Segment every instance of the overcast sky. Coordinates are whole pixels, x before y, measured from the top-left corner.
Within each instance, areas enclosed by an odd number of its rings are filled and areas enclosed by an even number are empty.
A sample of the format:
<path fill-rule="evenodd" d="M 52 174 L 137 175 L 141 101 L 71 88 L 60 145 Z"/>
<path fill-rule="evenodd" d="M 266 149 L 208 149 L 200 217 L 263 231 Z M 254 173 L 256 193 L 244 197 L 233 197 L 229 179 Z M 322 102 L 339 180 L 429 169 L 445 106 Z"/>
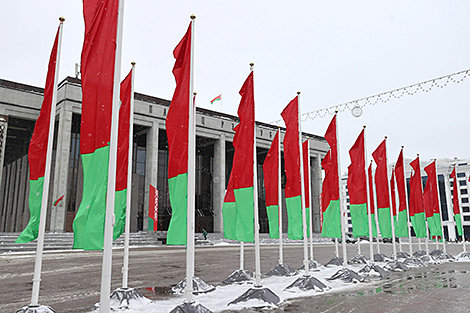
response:
<path fill-rule="evenodd" d="M 195 45 L 195 89 L 198 93 L 197 106 L 236 115 L 240 98 L 238 93 L 249 72 L 249 62 L 255 62 L 255 86 L 256 120 L 269 123 L 280 119 L 280 112 L 296 94 L 297 89 L 301 91 L 301 110 L 305 113 L 449 74 L 470 68 L 470 2 L 433 0 L 419 1 L 248 1 L 159 1 L 125 0 L 122 70 L 121 79 L 129 72 L 131 60 L 136 60 L 136 92 L 171 100 L 175 85 L 172 69 L 174 62 L 172 51 L 187 30 L 190 13 L 196 14 Z M 363 126 L 367 124 L 367 143 L 370 154 L 387 135 L 390 161 L 395 161 L 403 144 L 406 158 L 414 158 L 418 152 L 423 160 L 434 158 L 470 157 L 470 78 L 461 82 L 388 102 L 365 107 L 362 117 L 354 118 L 348 110 L 339 115 L 339 133 L 343 172 L 350 163 L 348 152 Z M 84 27 L 81 0 L 22 0 L 3 2 L 0 14 L 0 78 L 43 87 L 50 52 L 60 16 L 65 18 L 60 74 L 60 80 L 74 75 L 74 64 L 80 61 Z M 331 116 L 304 121 L 302 130 L 323 136 Z M 222 93 L 223 103 L 211 106 L 210 100 Z"/>

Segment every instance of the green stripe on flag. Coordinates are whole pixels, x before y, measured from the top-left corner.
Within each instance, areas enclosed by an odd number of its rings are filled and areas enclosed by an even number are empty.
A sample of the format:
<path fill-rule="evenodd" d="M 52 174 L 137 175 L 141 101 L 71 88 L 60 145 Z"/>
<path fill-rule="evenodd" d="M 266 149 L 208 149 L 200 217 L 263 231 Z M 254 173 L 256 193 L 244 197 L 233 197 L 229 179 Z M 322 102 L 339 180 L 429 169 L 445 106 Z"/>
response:
<path fill-rule="evenodd" d="M 306 208 L 306 214 L 307 230 L 307 238 L 311 237 L 310 236 L 310 223 L 311 217 L 310 208 Z"/>
<path fill-rule="evenodd" d="M 273 206 L 268 206 L 266 209 L 268 218 L 269 230 L 269 234 L 270 238 L 275 239 L 279 238 L 279 206 L 277 205 L 271 205 Z"/>
<path fill-rule="evenodd" d="M 292 240 L 298 240 L 303 239 L 303 223 L 301 209 L 301 199 L 299 195 L 294 197 L 286 198 L 286 207 L 288 218 L 288 238 Z"/>
<path fill-rule="evenodd" d="M 41 212 L 42 197 L 44 182 L 44 177 L 41 177 L 36 180 L 30 180 L 29 206 L 30 212 L 30 220 L 25 228 L 15 241 L 15 243 L 26 243 L 30 242 L 34 240 L 38 237 L 39 224 Z"/>
<path fill-rule="evenodd" d="M 407 225 L 408 219 L 407 212 L 408 211 L 404 210 L 400 212 L 398 212 L 398 219 L 395 220 L 395 235 L 400 238 L 404 237 L 408 237 L 408 230 Z"/>
<path fill-rule="evenodd" d="M 461 215 L 459 214 L 455 214 L 454 216 L 456 224 L 457 230 L 459 236 L 462 236 L 463 232 L 462 228 Z"/>
<path fill-rule="evenodd" d="M 323 237 L 340 238 L 342 237 L 341 226 L 341 220 L 340 205 L 339 200 L 332 200 L 323 214 L 323 221 L 321 235 Z"/>
<path fill-rule="evenodd" d="M 414 216 L 411 216 L 411 220 L 414 232 L 415 232 L 415 236 L 418 238 L 425 238 L 427 237 L 426 232 L 425 215 L 424 211 L 419 213 L 415 213 Z"/>
<path fill-rule="evenodd" d="M 440 214 L 438 213 L 434 213 L 432 217 L 427 218 L 428 224 L 429 232 L 431 236 L 441 236 L 442 238 L 442 232 L 440 218 Z"/>
<path fill-rule="evenodd" d="M 95 250 L 99 250 L 103 249 L 104 237 L 104 227 L 106 208 L 107 176 L 108 176 L 109 146 L 94 150 L 95 152 L 81 155 L 83 168 L 83 195 L 81 203 L 73 223 L 74 237 L 73 249 Z"/>
<path fill-rule="evenodd" d="M 363 204 L 350 204 L 350 209 L 352 224 L 353 231 L 352 233 L 353 237 L 369 236 L 368 216 L 367 211 L 367 204 L 365 203 Z"/>
<path fill-rule="evenodd" d="M 114 212 L 115 216 L 115 223 L 113 231 L 113 240 L 115 240 L 121 236 L 125 229 L 126 210 L 127 194 L 127 189 L 123 189 L 125 190 L 117 191 L 115 193 L 115 208 Z"/>
<path fill-rule="evenodd" d="M 382 238 L 392 238 L 391 222 L 390 209 L 391 208 L 379 208 L 378 211 L 378 218 L 380 231 Z"/>
<path fill-rule="evenodd" d="M 254 242 L 254 191 L 253 187 L 248 187 L 246 188 L 234 189 L 234 194 L 236 201 L 236 219 L 235 228 L 236 240 L 246 242 Z"/>
<path fill-rule="evenodd" d="M 185 245 L 187 242 L 187 200 L 188 195 L 187 191 L 188 177 L 187 173 L 185 173 L 172 178 L 168 179 L 168 183 L 171 207 L 172 209 L 172 214 L 167 234 L 167 245 Z"/>
<path fill-rule="evenodd" d="M 236 240 L 236 234 L 235 230 L 236 220 L 236 202 L 224 202 L 222 207 L 223 215 L 223 226 L 224 238 L 234 240 Z"/>
<path fill-rule="evenodd" d="M 377 227 L 376 218 L 376 214 L 374 213 L 375 214 L 371 214 L 372 233 L 373 238 L 374 237 L 377 237 Z"/>

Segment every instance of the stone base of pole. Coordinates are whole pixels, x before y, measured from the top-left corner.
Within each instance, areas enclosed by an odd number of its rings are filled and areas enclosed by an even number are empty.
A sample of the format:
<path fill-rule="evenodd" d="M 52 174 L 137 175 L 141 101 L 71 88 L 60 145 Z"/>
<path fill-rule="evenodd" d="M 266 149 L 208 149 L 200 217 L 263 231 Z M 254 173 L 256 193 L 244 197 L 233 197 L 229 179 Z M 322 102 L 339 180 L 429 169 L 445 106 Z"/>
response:
<path fill-rule="evenodd" d="M 377 262 L 387 262 L 392 260 L 384 254 L 380 253 L 376 253 L 378 254 L 374 254 L 374 260 L 372 261 Z"/>
<path fill-rule="evenodd" d="M 361 255 L 356 255 L 348 261 L 348 264 L 352 265 L 353 264 L 366 264 L 368 263 L 368 259 L 365 256 Z"/>
<path fill-rule="evenodd" d="M 52 307 L 41 305 L 28 305 L 30 306 L 26 306 L 16 312 L 17 313 L 58 313 L 51 308 Z"/>

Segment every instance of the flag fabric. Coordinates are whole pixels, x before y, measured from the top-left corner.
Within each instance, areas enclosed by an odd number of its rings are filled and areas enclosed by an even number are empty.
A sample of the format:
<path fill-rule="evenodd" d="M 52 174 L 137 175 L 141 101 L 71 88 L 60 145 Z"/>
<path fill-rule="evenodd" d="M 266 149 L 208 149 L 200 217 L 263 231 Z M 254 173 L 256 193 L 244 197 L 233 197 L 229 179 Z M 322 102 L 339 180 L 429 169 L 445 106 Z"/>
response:
<path fill-rule="evenodd" d="M 420 167 L 419 157 L 418 157 L 409 164 L 414 169 L 409 181 L 410 187 L 410 201 L 409 203 L 410 217 L 415 235 L 418 238 L 423 238 L 427 237 L 426 228 L 424 206 L 422 191 L 422 183 Z"/>
<path fill-rule="evenodd" d="M 253 78 L 253 72 L 251 72 L 240 90 L 241 99 L 238 111 L 240 122 L 234 129 L 235 133 L 233 143 L 235 149 L 232 168 L 229 181 L 229 185 L 225 197 L 222 209 L 224 229 L 224 238 L 247 242 L 254 242 L 254 180 L 253 178 L 254 158 L 255 112 Z"/>
<path fill-rule="evenodd" d="M 269 236 L 273 239 L 279 238 L 279 171 L 278 169 L 280 160 L 279 159 L 279 141 L 280 131 L 279 129 L 273 140 L 264 162 L 263 167 L 265 194 L 266 206 L 269 228 Z"/>
<path fill-rule="evenodd" d="M 80 149 L 83 168 L 83 197 L 73 223 L 74 237 L 73 249 L 98 250 L 103 249 L 106 208 L 106 200 L 110 146 L 113 92 L 115 61 L 118 12 L 119 1 L 83 0 L 83 11 L 85 23 L 85 34 L 81 58 L 82 102 Z"/>
<path fill-rule="evenodd" d="M 285 190 L 286 207 L 288 219 L 288 229 L 287 234 L 289 239 L 296 240 L 303 239 L 303 223 L 301 207 L 301 179 L 300 164 L 299 127 L 299 120 L 298 115 L 299 111 L 298 102 L 298 97 L 294 97 L 284 109 L 281 114 L 286 126 L 286 130 L 283 141 L 284 149 L 284 155 L 286 179 Z"/>
<path fill-rule="evenodd" d="M 304 181 L 304 191 L 305 205 L 306 215 L 307 233 L 307 237 L 310 237 L 310 232 L 311 206 L 310 193 L 309 180 L 310 182 L 309 176 L 310 172 L 309 153 L 309 145 L 308 140 L 307 140 L 303 142 L 302 150 L 303 158 Z"/>
<path fill-rule="evenodd" d="M 186 33 L 173 52 L 174 57 L 176 60 L 172 71 L 176 81 L 176 86 L 167 116 L 166 120 L 166 124 L 168 143 L 168 185 L 172 214 L 167 234 L 167 244 L 172 245 L 184 245 L 187 241 L 187 214 L 188 180 L 188 149 L 189 131 L 190 89 L 191 42 L 191 22 Z"/>
<path fill-rule="evenodd" d="M 158 190 L 154 186 L 150 184 L 149 187 L 149 219 L 148 230 L 151 231 L 157 231 L 158 229 L 158 212 L 159 194 Z"/>
<path fill-rule="evenodd" d="M 119 122 L 118 139 L 116 171 L 116 181 L 115 204 L 115 208 L 114 212 L 115 216 L 115 224 L 113 228 L 113 240 L 117 239 L 124 231 L 125 227 L 127 200 L 127 194 L 128 188 L 127 184 L 128 172 L 130 121 L 130 106 L 132 94 L 132 69 L 121 83 L 120 96 L 121 104 L 119 112 Z"/>
<path fill-rule="evenodd" d="M 66 195 L 63 195 L 59 197 L 53 204 L 53 206 L 57 206 L 64 197 Z"/>
<path fill-rule="evenodd" d="M 222 101 L 222 94 L 219 95 L 213 99 L 211 100 L 211 104 L 213 104 L 218 101 Z"/>
<path fill-rule="evenodd" d="M 15 243 L 25 243 L 30 242 L 38 237 L 39 228 L 39 224 L 41 216 L 41 209 L 43 193 L 46 162 L 46 158 L 48 141 L 51 110 L 55 110 L 55 104 L 52 103 L 53 99 L 53 92 L 56 87 L 54 83 L 56 68 L 58 46 L 59 34 L 58 28 L 55 38 L 49 61 L 44 92 L 44 96 L 39 116 L 36 122 L 32 137 L 30 143 L 28 152 L 30 187 L 29 199 L 30 219 L 27 225 L 16 240 Z"/>
<path fill-rule="evenodd" d="M 375 176 L 375 180 L 377 201 L 378 211 L 378 217 L 380 232 L 383 238 L 391 238 L 392 236 L 391 222 L 390 203 L 389 191 L 388 182 L 388 167 L 386 155 L 386 140 L 384 139 L 374 152 L 373 151 L 372 155 L 377 165 Z"/>
<path fill-rule="evenodd" d="M 442 237 L 441 218 L 438 189 L 437 179 L 436 172 L 436 162 L 434 161 L 424 168 L 425 171 L 428 175 L 425 188 L 423 194 L 425 213 L 428 224 L 429 231 L 431 236 L 437 236 Z"/>
<path fill-rule="evenodd" d="M 398 159 L 396 163 L 394 172 L 395 174 L 397 191 L 398 195 L 398 214 L 397 221 L 395 227 L 395 235 L 400 238 L 403 237 L 408 237 L 408 221 L 406 185 L 404 166 L 403 150 L 401 150 Z"/>
<path fill-rule="evenodd" d="M 348 173 L 347 184 L 350 202 L 349 206 L 351 217 L 353 231 L 352 233 L 353 237 L 368 236 L 369 234 L 369 228 L 367 206 L 367 180 L 365 166 L 364 130 L 364 128 L 356 140 L 354 144 L 349 151 L 351 162 L 348 168 Z"/>
<path fill-rule="evenodd" d="M 336 114 L 335 114 L 328 127 L 324 137 L 327 141 L 331 149 L 327 153 L 321 164 L 325 171 L 325 176 L 322 187 L 321 200 L 322 219 L 321 236 L 325 237 L 340 238 L 342 237 L 340 200 L 339 195 L 339 183 L 338 160 L 336 118 Z"/>
<path fill-rule="evenodd" d="M 377 228 L 376 217 L 375 208 L 374 189 L 374 185 L 372 167 L 372 163 L 371 163 L 368 168 L 369 189 L 369 196 L 370 212 L 371 216 L 372 232 L 372 236 L 376 237 L 377 235 Z"/>
<path fill-rule="evenodd" d="M 451 178 L 453 178 L 453 207 L 454 219 L 456 224 L 458 235 L 461 236 L 463 235 L 462 221 L 461 216 L 459 201 L 458 183 L 455 166 L 454 167 L 452 172 L 450 175 Z"/>

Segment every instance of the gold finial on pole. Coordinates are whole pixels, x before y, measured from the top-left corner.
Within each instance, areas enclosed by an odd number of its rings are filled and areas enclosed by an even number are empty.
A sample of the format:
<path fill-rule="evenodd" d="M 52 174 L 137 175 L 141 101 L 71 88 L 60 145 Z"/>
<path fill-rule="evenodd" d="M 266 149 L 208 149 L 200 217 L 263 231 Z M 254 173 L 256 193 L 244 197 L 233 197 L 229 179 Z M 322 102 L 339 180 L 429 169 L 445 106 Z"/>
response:
<path fill-rule="evenodd" d="M 300 95 L 301 92 L 299 91 L 297 91 L 297 95 Z"/>
<path fill-rule="evenodd" d="M 193 95 L 196 96 L 197 94 L 197 92 L 193 92 Z"/>
<path fill-rule="evenodd" d="M 60 16 L 59 19 L 59 21 L 63 23 L 65 20 L 66 19 L 62 16 Z"/>
<path fill-rule="evenodd" d="M 192 20 L 196 19 L 196 15 L 195 14 L 191 14 L 190 17 Z"/>
<path fill-rule="evenodd" d="M 132 61 L 131 64 L 133 67 L 137 64 L 136 63 L 135 61 Z"/>
<path fill-rule="evenodd" d="M 364 130 L 366 127 L 366 125 L 363 125 Z"/>

